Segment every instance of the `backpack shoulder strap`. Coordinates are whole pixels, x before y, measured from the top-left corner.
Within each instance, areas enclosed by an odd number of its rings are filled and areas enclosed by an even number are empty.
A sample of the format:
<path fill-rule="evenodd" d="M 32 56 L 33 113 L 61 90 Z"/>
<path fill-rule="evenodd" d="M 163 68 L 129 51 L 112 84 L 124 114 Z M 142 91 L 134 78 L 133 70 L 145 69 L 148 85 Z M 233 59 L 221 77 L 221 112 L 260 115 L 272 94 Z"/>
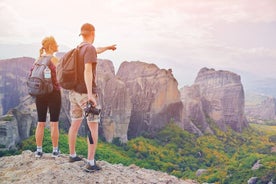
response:
<path fill-rule="evenodd" d="M 92 44 L 85 42 L 80 43 L 77 47 L 80 48 L 82 47 L 91 45 Z"/>
<path fill-rule="evenodd" d="M 92 44 L 84 42 L 77 46 L 77 49 L 80 50 L 81 48 L 85 48 L 85 53 L 86 51 L 86 49 Z"/>
<path fill-rule="evenodd" d="M 36 64 L 40 65 L 44 65 L 49 66 L 52 58 L 54 56 L 43 56 L 41 57 L 40 57 L 36 63 Z"/>

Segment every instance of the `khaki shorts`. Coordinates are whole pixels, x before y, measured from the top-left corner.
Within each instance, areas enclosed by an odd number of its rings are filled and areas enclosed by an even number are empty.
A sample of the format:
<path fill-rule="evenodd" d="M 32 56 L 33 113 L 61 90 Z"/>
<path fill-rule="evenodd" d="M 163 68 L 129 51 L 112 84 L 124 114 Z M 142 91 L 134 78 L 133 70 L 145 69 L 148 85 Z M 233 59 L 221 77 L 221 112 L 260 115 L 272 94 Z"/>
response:
<path fill-rule="evenodd" d="M 69 93 L 70 107 L 70 114 L 72 121 L 77 120 L 79 120 L 83 118 L 84 116 L 84 109 L 88 100 L 88 95 L 86 94 L 81 94 L 74 91 L 70 91 Z M 100 121 L 100 115 L 97 115 L 89 114 L 87 118 L 87 121 L 90 122 L 95 122 L 99 123 Z M 98 103 L 98 99 L 96 94 L 93 94 L 95 99 L 96 99 L 98 106 L 97 104 L 96 108 L 100 109 L 100 105 Z"/>

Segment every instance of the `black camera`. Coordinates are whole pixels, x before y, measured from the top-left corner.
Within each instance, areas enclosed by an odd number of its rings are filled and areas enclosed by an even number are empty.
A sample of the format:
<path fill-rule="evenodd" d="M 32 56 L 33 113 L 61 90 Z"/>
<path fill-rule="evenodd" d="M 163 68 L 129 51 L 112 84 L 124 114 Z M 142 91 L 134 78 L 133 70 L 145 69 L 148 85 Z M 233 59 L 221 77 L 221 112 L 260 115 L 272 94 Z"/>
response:
<path fill-rule="evenodd" d="M 101 111 L 101 109 L 96 109 L 98 108 L 94 107 L 92 102 L 90 101 L 88 101 L 86 107 L 84 109 L 85 113 L 88 114 L 99 115 Z"/>

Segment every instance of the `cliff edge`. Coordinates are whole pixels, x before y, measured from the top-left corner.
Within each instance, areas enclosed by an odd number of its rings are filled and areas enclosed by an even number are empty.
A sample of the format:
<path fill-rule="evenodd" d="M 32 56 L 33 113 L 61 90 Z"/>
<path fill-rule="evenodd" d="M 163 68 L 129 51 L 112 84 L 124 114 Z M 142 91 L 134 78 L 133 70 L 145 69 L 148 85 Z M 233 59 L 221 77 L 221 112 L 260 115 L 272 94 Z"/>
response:
<path fill-rule="evenodd" d="M 0 159 L 0 183 L 4 184 L 11 183 L 49 183 L 67 184 L 68 183 L 80 183 L 84 184 L 88 183 L 99 184 L 131 184 L 133 183 L 138 184 L 142 183 L 169 184 L 196 184 L 192 180 L 185 181 L 161 172 L 157 171 L 140 168 L 134 165 L 126 166 L 119 164 L 115 164 L 113 165 L 104 161 L 100 161 L 96 162 L 102 167 L 103 170 L 92 173 L 87 173 L 82 170 L 82 168 L 86 163 L 82 161 L 73 163 L 68 163 L 68 155 L 61 154 L 61 156 L 57 158 L 52 158 L 50 153 L 45 153 L 42 158 L 36 159 L 33 152 L 29 151 L 23 151 L 21 155 L 2 157 Z"/>

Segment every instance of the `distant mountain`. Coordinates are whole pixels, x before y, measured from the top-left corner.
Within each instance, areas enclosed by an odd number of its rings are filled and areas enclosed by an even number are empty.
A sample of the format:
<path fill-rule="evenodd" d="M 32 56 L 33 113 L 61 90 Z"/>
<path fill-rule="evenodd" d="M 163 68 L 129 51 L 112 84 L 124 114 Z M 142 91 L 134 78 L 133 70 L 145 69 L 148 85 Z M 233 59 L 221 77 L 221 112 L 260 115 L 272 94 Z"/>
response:
<path fill-rule="evenodd" d="M 276 98 L 276 79 L 270 78 L 262 78 L 258 79 L 254 79 L 248 80 L 244 83 L 246 83 L 245 88 L 246 86 L 246 93 L 249 92 L 253 92 L 269 96 Z"/>
<path fill-rule="evenodd" d="M 39 52 L 40 44 L 38 43 L 34 44 L 15 44 L 17 45 L 9 44 L 0 44 L 0 59 L 7 59 L 21 57 L 31 57 L 35 58 L 38 56 Z"/>
<path fill-rule="evenodd" d="M 230 68 L 226 70 L 228 70 L 236 73 L 241 76 L 241 80 L 244 87 L 245 93 L 250 92 L 254 92 L 267 95 L 270 96 L 276 97 L 276 78 L 263 78 L 254 74 L 240 70 Z M 3 59 L 7 59 L 21 57 L 28 57 L 37 58 L 39 54 L 39 50 L 42 44 L 38 43 L 34 43 L 32 44 L 0 44 L 0 60 Z M 70 48 L 66 46 L 62 45 L 59 45 L 59 51 L 61 52 L 65 52 L 69 50 L 70 50 Z M 58 57 L 64 53 L 61 53 L 61 54 L 58 53 L 56 54 Z"/>
<path fill-rule="evenodd" d="M 31 44 L 0 44 L 0 59 L 7 59 L 21 57 L 28 57 L 37 58 L 39 55 L 39 49 L 41 48 L 41 44 L 39 43 L 35 43 Z M 59 50 L 62 51 L 67 51 L 71 48 L 67 48 L 69 47 L 63 45 L 59 45 Z"/>
<path fill-rule="evenodd" d="M 270 96 L 261 95 L 257 93 L 250 93 L 252 92 L 248 93 L 245 99 L 245 113 L 248 120 L 255 123 L 260 123 L 275 124 L 276 122 L 276 99 Z"/>
<path fill-rule="evenodd" d="M 247 72 L 239 70 L 234 70 L 234 69 L 230 71 L 232 71 L 240 75 L 241 76 L 241 80 L 244 87 L 245 92 L 245 96 L 253 92 L 254 93 L 262 94 L 267 96 L 271 96 L 275 98 L 276 98 L 276 78 L 269 78 L 258 76 L 254 74 Z"/>

